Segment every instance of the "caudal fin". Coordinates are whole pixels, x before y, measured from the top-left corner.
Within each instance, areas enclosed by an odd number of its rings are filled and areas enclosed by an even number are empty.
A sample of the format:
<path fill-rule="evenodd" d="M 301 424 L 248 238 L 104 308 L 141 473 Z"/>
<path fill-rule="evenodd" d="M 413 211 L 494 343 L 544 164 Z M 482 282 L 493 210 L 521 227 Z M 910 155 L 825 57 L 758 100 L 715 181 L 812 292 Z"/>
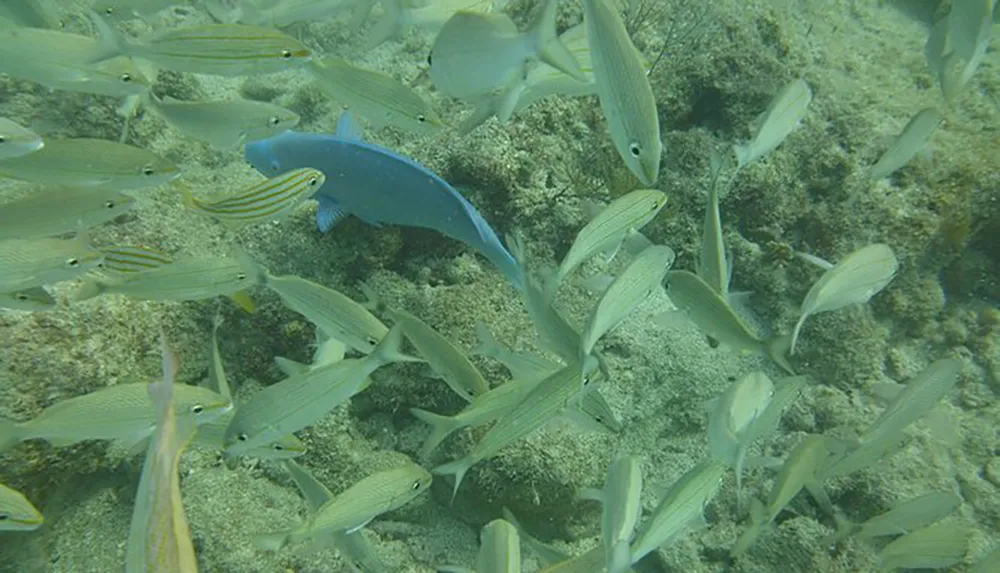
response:
<path fill-rule="evenodd" d="M 607 573 L 625 573 L 629 569 L 631 558 L 629 545 L 627 541 L 623 540 L 618 540 L 612 547 L 610 552 L 606 557 Z"/>
<path fill-rule="evenodd" d="M 451 499 L 451 503 L 453 503 L 461 483 L 467 471 L 471 468 L 472 462 L 469 457 L 464 457 L 459 459 L 432 469 L 431 472 L 436 475 L 453 475 L 455 482 Z"/>
<path fill-rule="evenodd" d="M 791 375 L 796 375 L 791 363 L 787 360 L 790 353 L 790 348 L 794 343 L 794 333 L 792 336 L 784 335 L 778 336 L 773 338 L 767 342 L 767 355 L 778 365 Z"/>
<path fill-rule="evenodd" d="M 97 63 L 111 59 L 123 55 L 129 55 L 129 45 L 127 40 L 106 20 L 93 10 L 88 10 L 88 15 L 94 24 L 98 35 L 99 46 L 96 54 L 92 59 L 90 63 Z"/>
<path fill-rule="evenodd" d="M 403 12 L 401 4 L 401 0 L 381 0 L 383 12 L 380 18 L 373 27 L 369 30 L 364 47 L 369 50 L 378 46 L 390 39 L 399 36 L 402 31 L 403 25 L 402 20 Z"/>
<path fill-rule="evenodd" d="M 378 361 L 382 364 L 387 364 L 395 362 L 425 362 L 422 359 L 408 355 L 402 352 L 403 334 L 402 327 L 402 323 L 396 322 L 382 340 L 375 348 L 373 353 Z"/>
<path fill-rule="evenodd" d="M 410 411 L 415 417 L 431 426 L 432 430 L 430 434 L 425 440 L 418 454 L 420 458 L 425 458 L 440 445 L 440 443 L 461 426 L 454 418 L 437 414 L 424 410 L 416 408 L 411 408 Z"/>
<path fill-rule="evenodd" d="M 284 532 L 280 532 L 276 533 L 272 533 L 255 535 L 252 540 L 253 545 L 262 550 L 274 552 L 278 551 L 286 545 L 288 540 L 288 534 Z"/>
<path fill-rule="evenodd" d="M 584 75 L 576 59 L 559 38 L 556 28 L 556 20 L 558 4 L 558 0 L 547 0 L 542 9 L 528 31 L 534 46 L 538 59 L 572 77 L 580 81 L 589 82 L 588 78 Z"/>
<path fill-rule="evenodd" d="M 18 424 L 12 421 L 0 417 L 0 452 L 6 451 L 21 442 L 21 433 Z"/>

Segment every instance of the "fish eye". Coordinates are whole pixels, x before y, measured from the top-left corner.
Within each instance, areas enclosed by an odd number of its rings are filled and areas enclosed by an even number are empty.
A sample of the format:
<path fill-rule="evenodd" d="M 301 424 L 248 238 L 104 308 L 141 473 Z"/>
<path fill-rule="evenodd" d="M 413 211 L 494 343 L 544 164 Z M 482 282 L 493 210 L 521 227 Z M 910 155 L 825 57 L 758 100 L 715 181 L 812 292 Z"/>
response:
<path fill-rule="evenodd" d="M 269 125 L 273 126 L 277 126 L 281 123 L 280 119 L 276 116 L 271 116 L 268 120 Z"/>
<path fill-rule="evenodd" d="M 418 121 L 422 123 L 426 121 L 426 117 L 424 115 L 420 114 L 421 115 L 417 115 L 416 118 Z"/>
<path fill-rule="evenodd" d="M 237 441 L 244 442 L 248 440 L 248 438 L 247 434 L 243 433 L 237 435 Z"/>
<path fill-rule="evenodd" d="M 286 59 L 290 59 L 293 55 L 291 51 L 286 49 L 287 50 L 282 50 L 281 55 L 281 57 Z"/>
<path fill-rule="evenodd" d="M 372 337 L 368 337 L 367 339 L 367 343 L 372 346 L 375 346 L 380 342 Z"/>
<path fill-rule="evenodd" d="M 411 489 L 415 491 L 421 488 L 421 483 L 420 481 L 416 481 L 412 484 Z"/>
<path fill-rule="evenodd" d="M 201 405 L 195 405 L 191 408 L 191 412 L 196 415 L 198 415 L 204 412 L 204 407 Z"/>
<path fill-rule="evenodd" d="M 110 201 L 110 200 L 105 203 L 105 207 L 108 209 L 113 209 L 116 205 L 117 204 L 113 201 Z"/>
<path fill-rule="evenodd" d="M 598 415 L 599 416 L 594 416 L 594 419 L 599 423 L 604 423 L 604 421 L 603 417 Z"/>
<path fill-rule="evenodd" d="M 151 176 L 155 174 L 157 172 L 150 166 L 144 166 L 142 169 L 142 173 L 147 176 Z"/>
<path fill-rule="evenodd" d="M 123 73 L 120 77 L 120 80 L 124 83 L 128 83 L 132 81 L 132 75 L 126 72 L 127 73 Z"/>
<path fill-rule="evenodd" d="M 318 178 L 316 177 L 311 177 L 308 182 L 308 186 L 313 187 L 317 185 L 318 183 Z"/>
<path fill-rule="evenodd" d="M 634 157 L 638 157 L 642 154 L 642 149 L 640 145 L 635 142 L 629 143 L 629 150 L 630 154 Z"/>
<path fill-rule="evenodd" d="M 5 521 L 10 518 L 9 514 L 4 513 L 0 513 L 0 522 Z"/>
<path fill-rule="evenodd" d="M 6 142 L 6 138 L 4 136 L 0 135 L 0 144 L 1 144 Z"/>
<path fill-rule="evenodd" d="M 432 65 L 432 55 L 433 54 L 429 53 L 427 59 L 427 63 L 428 65 Z"/>
<path fill-rule="evenodd" d="M 247 273 L 243 272 L 237 274 L 237 280 L 241 281 L 246 279 L 248 277 Z"/>
<path fill-rule="evenodd" d="M 114 8 L 112 7 L 107 7 L 104 11 L 106 15 L 110 16 L 114 14 Z"/>
<path fill-rule="evenodd" d="M 70 267 L 75 267 L 79 266 L 80 262 L 80 260 L 76 258 L 71 258 L 66 261 L 66 264 Z"/>
<path fill-rule="evenodd" d="M 285 447 L 280 444 L 274 444 L 273 446 L 274 450 L 279 451 L 284 451 Z"/>
<path fill-rule="evenodd" d="M 277 161 L 273 161 L 270 165 L 271 172 L 278 173 L 280 169 L 280 165 Z"/>
<path fill-rule="evenodd" d="M 29 296 L 24 293 L 17 293 L 14 298 L 19 301 L 24 301 L 28 300 Z"/>

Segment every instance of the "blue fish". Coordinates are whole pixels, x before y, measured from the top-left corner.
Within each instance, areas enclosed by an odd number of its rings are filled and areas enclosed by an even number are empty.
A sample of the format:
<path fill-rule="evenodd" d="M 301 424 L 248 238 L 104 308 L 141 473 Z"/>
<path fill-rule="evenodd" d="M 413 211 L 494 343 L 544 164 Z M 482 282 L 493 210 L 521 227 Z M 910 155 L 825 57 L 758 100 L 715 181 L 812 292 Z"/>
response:
<path fill-rule="evenodd" d="M 346 215 L 353 215 L 370 224 L 377 225 L 385 223 L 433 229 L 472 247 L 488 258 L 517 289 L 524 290 L 524 271 L 506 249 L 490 226 L 467 200 L 439 176 L 413 160 L 380 146 L 362 140 L 358 125 L 349 113 L 341 115 L 335 135 L 287 131 L 272 138 L 248 143 L 245 148 L 245 157 L 259 172 L 270 177 L 298 168 L 311 167 L 323 171 L 327 180 L 313 196 L 319 203 L 317 222 L 320 231 L 325 233 Z"/>

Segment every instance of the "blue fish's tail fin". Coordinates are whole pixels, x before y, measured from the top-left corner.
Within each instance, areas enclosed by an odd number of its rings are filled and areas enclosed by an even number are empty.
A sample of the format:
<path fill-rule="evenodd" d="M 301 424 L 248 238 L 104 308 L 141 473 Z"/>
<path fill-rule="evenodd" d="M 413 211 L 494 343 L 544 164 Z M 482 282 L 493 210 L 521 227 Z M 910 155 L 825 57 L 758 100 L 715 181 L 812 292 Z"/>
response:
<path fill-rule="evenodd" d="M 559 38 L 556 28 L 557 0 L 546 0 L 540 12 L 527 32 L 538 59 L 547 64 L 580 81 L 588 81 L 574 56 Z"/>

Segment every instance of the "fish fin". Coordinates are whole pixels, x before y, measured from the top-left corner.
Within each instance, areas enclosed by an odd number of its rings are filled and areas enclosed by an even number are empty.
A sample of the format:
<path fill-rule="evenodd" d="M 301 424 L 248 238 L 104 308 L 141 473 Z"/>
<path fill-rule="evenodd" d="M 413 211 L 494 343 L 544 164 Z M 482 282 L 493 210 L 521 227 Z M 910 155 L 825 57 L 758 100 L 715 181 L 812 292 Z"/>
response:
<path fill-rule="evenodd" d="M 284 375 L 289 376 L 297 375 L 309 370 L 310 365 L 302 363 L 280 356 L 276 356 L 274 359 L 276 366 L 281 370 Z"/>
<path fill-rule="evenodd" d="M 738 170 L 745 166 L 749 160 L 750 154 L 749 144 L 733 144 L 733 150 L 737 160 L 737 170 Z"/>
<path fill-rule="evenodd" d="M 385 364 L 396 362 L 426 362 L 422 359 L 405 354 L 401 351 L 403 342 L 403 331 L 400 323 L 396 323 L 374 349 L 373 353 L 376 355 L 376 359 Z"/>
<path fill-rule="evenodd" d="M 790 356 L 790 346 L 795 339 L 787 335 L 780 335 L 771 339 L 766 342 L 766 348 L 767 354 L 774 362 L 791 375 L 795 375 L 795 372 L 787 357 Z"/>
<path fill-rule="evenodd" d="M 810 481 L 805 484 L 806 489 L 821 508 L 827 513 L 832 516 L 836 515 L 836 511 L 829 497 L 818 480 Z"/>
<path fill-rule="evenodd" d="M 516 82 L 509 86 L 503 92 L 499 100 L 499 104 L 496 108 L 496 115 L 499 121 L 505 124 L 509 122 L 520 99 L 527 87 L 525 80 L 527 65 L 523 66 L 525 71 L 518 77 Z"/>
<path fill-rule="evenodd" d="M 20 427 L 17 423 L 0 417 L 0 453 L 7 450 L 21 442 L 21 434 Z"/>
<path fill-rule="evenodd" d="M 556 27 L 556 20 L 558 4 L 558 0 L 546 0 L 541 11 L 536 17 L 527 33 L 533 43 L 533 46 L 539 60 L 580 81 L 587 82 L 588 78 L 583 73 L 576 58 L 559 38 Z"/>
<path fill-rule="evenodd" d="M 255 535 L 252 540 L 253 545 L 260 549 L 265 551 L 276 552 L 283 548 L 289 541 L 287 532 L 272 533 Z"/>
<path fill-rule="evenodd" d="M 93 10 L 89 9 L 87 14 L 94 24 L 98 35 L 99 44 L 97 54 L 89 63 L 97 63 L 105 61 L 121 55 L 127 55 L 129 51 L 129 45 L 126 39 L 106 20 Z"/>
<path fill-rule="evenodd" d="M 606 557 L 607 573 L 624 573 L 629 570 L 631 559 L 630 548 L 627 540 L 618 540 L 612 545 L 610 553 Z"/>
<path fill-rule="evenodd" d="M 431 432 L 425 440 L 418 453 L 419 458 L 425 459 L 452 433 L 460 426 L 453 417 L 438 414 L 417 408 L 411 408 L 410 411 L 413 416 L 422 421 L 430 425 L 432 428 Z"/>
<path fill-rule="evenodd" d="M 751 523 L 747 528 L 740 536 L 730 552 L 731 557 L 735 558 L 740 556 L 756 542 L 765 527 L 766 514 L 766 510 L 763 503 L 756 498 L 752 498 L 750 515 L 751 519 Z"/>
<path fill-rule="evenodd" d="M 432 469 L 431 473 L 438 475 L 453 475 L 455 482 L 450 503 L 453 504 L 459 488 L 466 474 L 472 465 L 470 458 L 467 456 Z"/>
<path fill-rule="evenodd" d="M 820 542 L 821 547 L 828 547 L 838 543 L 844 539 L 854 534 L 860 530 L 860 526 L 856 524 L 839 512 L 833 513 L 836 526 L 836 532 L 825 537 Z"/>
<path fill-rule="evenodd" d="M 484 356 L 496 359 L 500 354 L 501 344 L 486 324 L 478 318 L 475 325 L 475 330 L 478 342 L 469 352 L 470 355 L 477 355 Z"/>
<path fill-rule="evenodd" d="M 365 301 L 360 303 L 365 309 L 371 312 L 381 312 L 385 310 L 385 305 L 381 302 L 377 293 L 370 285 L 365 282 L 360 282 L 359 287 L 366 299 Z"/>
<path fill-rule="evenodd" d="M 82 285 L 72 294 L 70 298 L 74 303 L 81 302 L 94 298 L 102 294 L 106 288 L 105 284 L 95 279 L 88 279 L 83 281 Z"/>
<path fill-rule="evenodd" d="M 621 244 L 625 251 L 633 255 L 637 255 L 647 248 L 655 244 L 642 233 L 636 229 L 629 229 L 624 236 Z"/>
<path fill-rule="evenodd" d="M 479 103 L 472 112 L 465 117 L 458 128 L 458 133 L 461 137 L 467 135 L 475 129 L 490 119 L 494 114 L 494 100 L 490 98 Z"/>
<path fill-rule="evenodd" d="M 363 141 L 363 130 L 356 118 L 350 111 L 344 111 L 341 115 L 338 121 L 335 135 L 339 138 L 348 141 Z"/>
<path fill-rule="evenodd" d="M 604 491 L 599 488 L 582 488 L 576 492 L 576 499 L 581 500 L 594 501 L 603 504 L 605 500 Z"/>
<path fill-rule="evenodd" d="M 316 196 L 319 204 L 316 216 L 319 231 L 324 234 L 328 232 L 341 220 L 346 217 L 346 214 L 341 208 L 335 199 L 326 195 Z"/>
<path fill-rule="evenodd" d="M 253 313 L 257 310 L 253 300 L 247 292 L 242 290 L 231 294 L 229 298 L 241 308 L 248 313 Z"/>
<path fill-rule="evenodd" d="M 344 530 L 344 533 L 349 535 L 358 532 L 371 522 L 375 518 L 371 517 L 360 523 L 356 525 Z"/>
<path fill-rule="evenodd" d="M 370 50 L 380 45 L 388 40 L 399 36 L 402 31 L 402 8 L 400 0 L 381 0 L 381 4 L 383 11 L 381 17 L 369 31 L 364 44 L 365 49 Z"/>
<path fill-rule="evenodd" d="M 800 330 L 806 319 L 809 315 L 806 313 L 802 313 L 797 322 L 793 330 L 789 347 L 789 356 L 794 354 L 796 345 Z"/>

